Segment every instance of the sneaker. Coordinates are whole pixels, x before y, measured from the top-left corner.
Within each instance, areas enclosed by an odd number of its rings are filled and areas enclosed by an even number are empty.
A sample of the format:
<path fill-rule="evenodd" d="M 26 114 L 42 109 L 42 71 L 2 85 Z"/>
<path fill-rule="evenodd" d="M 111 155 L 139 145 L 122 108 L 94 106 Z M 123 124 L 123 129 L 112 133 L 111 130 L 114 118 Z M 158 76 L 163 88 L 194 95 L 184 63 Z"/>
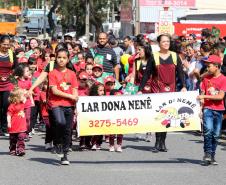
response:
<path fill-rule="evenodd" d="M 45 146 L 46 151 L 47 150 L 50 150 L 54 147 L 52 147 L 52 143 L 46 143 Z"/>
<path fill-rule="evenodd" d="M 121 145 L 118 145 L 116 149 L 116 152 L 122 152 L 122 148 Z"/>
<path fill-rule="evenodd" d="M 100 145 L 96 145 L 96 150 L 101 150 L 101 146 Z"/>
<path fill-rule="evenodd" d="M 91 149 L 92 150 L 97 150 L 97 148 L 96 144 L 94 144 Z"/>
<path fill-rule="evenodd" d="M 56 152 L 57 156 L 63 158 L 63 152 L 62 147 L 59 143 L 59 145 L 56 145 Z"/>
<path fill-rule="evenodd" d="M 69 146 L 68 152 L 72 152 L 73 151 L 71 146 L 70 148 Z"/>
<path fill-rule="evenodd" d="M 108 136 L 105 140 L 106 143 L 109 143 L 109 138 Z"/>
<path fill-rule="evenodd" d="M 212 158 L 211 156 L 211 164 L 214 165 L 218 165 L 218 163 L 213 156 Z"/>
<path fill-rule="evenodd" d="M 28 135 L 30 139 L 31 138 L 33 137 L 31 131 Z"/>
<path fill-rule="evenodd" d="M 17 155 L 16 154 L 16 152 L 17 151 L 14 150 L 10 151 L 10 155 L 13 156 Z"/>
<path fill-rule="evenodd" d="M 110 146 L 109 148 L 109 152 L 114 152 L 115 150 L 114 146 Z"/>
<path fill-rule="evenodd" d="M 10 136 L 9 133 L 4 133 L 2 134 L 6 137 L 9 137 Z"/>
<path fill-rule="evenodd" d="M 33 136 L 34 134 L 35 136 L 35 129 L 33 127 L 31 132 Z"/>
<path fill-rule="evenodd" d="M 62 158 L 61 159 L 61 164 L 64 165 L 69 165 L 70 163 L 68 159 L 67 158 L 67 154 L 64 154 Z"/>
<path fill-rule="evenodd" d="M 17 156 L 21 156 L 21 157 L 25 155 L 25 152 L 23 151 L 19 151 L 18 153 L 17 151 Z"/>
<path fill-rule="evenodd" d="M 205 153 L 204 158 L 203 156 L 203 161 L 205 161 L 210 162 L 211 160 L 211 155 L 209 153 Z"/>

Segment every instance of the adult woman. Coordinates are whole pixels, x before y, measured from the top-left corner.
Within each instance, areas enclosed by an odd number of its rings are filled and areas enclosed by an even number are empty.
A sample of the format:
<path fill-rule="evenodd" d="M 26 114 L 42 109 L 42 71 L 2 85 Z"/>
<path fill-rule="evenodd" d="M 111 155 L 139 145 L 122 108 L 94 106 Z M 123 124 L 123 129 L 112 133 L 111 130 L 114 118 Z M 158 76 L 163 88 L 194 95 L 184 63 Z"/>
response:
<path fill-rule="evenodd" d="M 153 63 L 148 62 L 146 71 L 143 76 L 139 89 L 142 91 L 149 80 L 151 80 L 150 86 L 150 90 L 152 93 L 171 92 L 175 92 L 176 90 L 176 73 L 178 76 L 178 78 L 182 85 L 183 86 L 182 91 L 186 91 L 184 80 L 184 76 L 183 69 L 181 61 L 179 57 L 176 53 L 172 52 L 169 50 L 170 44 L 170 36 L 165 34 L 161 34 L 163 35 L 158 36 L 157 40 L 159 44 L 160 50 L 161 51 L 153 53 L 154 61 Z M 159 132 L 161 133 L 156 133 L 156 140 L 155 147 L 153 151 L 153 152 L 164 151 L 162 152 L 167 152 L 166 145 L 165 147 L 166 132 Z"/>
<path fill-rule="evenodd" d="M 0 121 L 1 129 L 4 135 L 7 136 L 7 111 L 9 104 L 8 99 L 10 92 L 11 89 L 12 91 L 13 86 L 10 82 L 9 78 L 12 73 L 13 69 L 17 64 L 16 57 L 15 57 L 10 49 L 10 40 L 9 36 L 5 35 L 2 35 L 0 38 Z"/>
<path fill-rule="evenodd" d="M 150 71 L 153 67 L 153 58 L 151 53 L 151 49 L 150 45 L 143 40 L 137 43 L 137 54 L 135 58 L 135 60 L 133 64 L 133 72 L 125 79 L 138 86 L 140 85 L 142 79 L 144 74 L 146 73 L 147 66 L 149 63 L 150 68 L 149 69 L 150 74 L 152 72 Z M 147 81 L 143 89 L 142 88 L 142 93 L 151 93 L 150 82 L 150 80 L 147 80 Z M 145 141 L 150 142 L 151 138 L 151 134 L 150 133 L 146 133 L 146 136 Z M 140 137 L 140 136 L 136 134 L 136 138 L 139 139 Z"/>
<path fill-rule="evenodd" d="M 34 48 L 38 47 L 39 45 L 39 43 L 37 39 L 35 38 L 31 38 L 29 42 L 29 46 L 28 44 L 29 48 L 29 52 L 28 50 L 25 54 L 25 57 L 28 58 L 34 53 Z"/>

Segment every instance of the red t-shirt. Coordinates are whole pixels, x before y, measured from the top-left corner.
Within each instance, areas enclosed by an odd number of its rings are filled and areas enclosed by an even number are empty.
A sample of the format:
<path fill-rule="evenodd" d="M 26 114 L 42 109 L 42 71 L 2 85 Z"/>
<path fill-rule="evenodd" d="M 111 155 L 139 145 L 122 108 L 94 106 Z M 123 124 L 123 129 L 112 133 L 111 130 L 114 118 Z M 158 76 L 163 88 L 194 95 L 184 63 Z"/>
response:
<path fill-rule="evenodd" d="M 8 128 L 8 132 L 11 133 L 18 133 L 27 131 L 26 119 L 24 111 L 24 103 L 21 103 L 17 104 L 10 104 L 8 108 L 8 114 L 11 115 L 11 128 Z"/>
<path fill-rule="evenodd" d="M 48 116 L 47 103 L 46 96 L 46 92 L 45 91 L 41 91 L 40 95 L 40 99 L 41 113 L 43 117 L 47 117 Z"/>
<path fill-rule="evenodd" d="M 205 95 L 215 95 L 219 93 L 219 91 L 226 91 L 226 78 L 225 76 L 221 74 L 221 75 L 217 77 L 212 77 L 214 76 L 210 75 L 204 78 L 200 86 L 201 87 L 201 91 L 205 92 Z M 204 108 L 208 108 L 214 110 L 225 110 L 224 103 L 224 101 L 222 100 L 212 100 L 204 99 Z"/>
<path fill-rule="evenodd" d="M 58 69 L 55 69 L 49 73 L 49 86 L 56 86 L 58 90 L 68 94 L 73 94 L 73 90 L 74 88 L 78 88 L 77 78 L 75 72 L 72 71 L 68 69 L 64 72 L 59 71 Z M 75 101 L 74 101 L 70 99 L 57 96 L 52 93 L 52 90 L 50 90 L 49 98 L 49 102 L 51 107 L 64 106 L 66 107 L 75 105 Z"/>
<path fill-rule="evenodd" d="M 32 83 L 30 79 L 22 80 L 18 79 L 18 87 L 21 87 L 19 88 L 24 89 L 28 91 L 31 87 L 32 85 Z M 25 103 L 25 107 L 23 108 L 27 108 L 31 107 L 31 103 L 32 105 L 30 97 L 27 97 L 27 99 Z"/>
<path fill-rule="evenodd" d="M 78 90 L 78 95 L 81 96 L 88 96 L 88 88 L 84 87 L 80 87 L 79 85 Z"/>
<path fill-rule="evenodd" d="M 41 91 L 39 86 L 35 87 L 37 88 L 34 88 L 33 92 L 34 91 L 33 97 L 34 101 L 40 101 L 40 93 Z M 32 83 L 34 83 L 40 75 L 41 73 L 39 71 L 35 71 L 32 77 Z"/>
<path fill-rule="evenodd" d="M 1 56 L 0 54 L 0 91 L 9 91 L 13 89 L 13 85 L 14 84 L 10 83 L 9 77 L 12 72 L 12 68 L 13 64 L 10 62 L 9 57 L 10 56 Z M 3 76 L 3 80 L 2 78 Z"/>

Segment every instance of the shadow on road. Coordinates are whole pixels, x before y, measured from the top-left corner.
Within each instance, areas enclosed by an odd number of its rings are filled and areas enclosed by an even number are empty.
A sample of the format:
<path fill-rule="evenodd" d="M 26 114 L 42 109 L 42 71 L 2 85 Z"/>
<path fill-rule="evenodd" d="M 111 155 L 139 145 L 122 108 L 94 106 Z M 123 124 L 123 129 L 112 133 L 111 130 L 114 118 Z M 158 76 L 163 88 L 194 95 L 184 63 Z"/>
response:
<path fill-rule="evenodd" d="M 38 152 L 46 152 L 45 147 L 42 145 L 36 145 L 28 144 L 27 147 L 28 145 L 27 149 Z"/>
<path fill-rule="evenodd" d="M 60 164 L 59 160 L 54 159 L 50 158 L 52 159 L 48 158 L 31 158 L 28 160 L 38 162 L 45 164 L 57 166 L 61 165 Z"/>
<path fill-rule="evenodd" d="M 123 147 L 123 149 L 131 148 L 136 150 L 147 151 L 149 152 L 153 150 L 154 147 L 148 146 L 139 146 L 129 145 L 125 145 L 127 146 Z"/>

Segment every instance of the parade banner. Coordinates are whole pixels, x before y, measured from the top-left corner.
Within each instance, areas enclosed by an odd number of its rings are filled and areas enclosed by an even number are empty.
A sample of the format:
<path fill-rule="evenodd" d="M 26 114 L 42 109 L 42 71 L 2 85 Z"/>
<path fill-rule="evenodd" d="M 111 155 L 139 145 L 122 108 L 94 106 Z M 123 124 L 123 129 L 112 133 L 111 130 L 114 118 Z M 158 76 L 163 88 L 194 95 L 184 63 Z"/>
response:
<path fill-rule="evenodd" d="M 78 98 L 77 109 L 78 115 L 77 119 L 78 123 L 78 133 L 80 136 L 97 135 L 120 134 L 142 133 L 151 132 L 160 132 L 181 131 L 200 130 L 201 128 L 200 120 L 199 116 L 200 112 L 200 103 L 196 99 L 199 94 L 198 91 L 190 91 L 186 92 L 164 93 L 151 94 L 133 95 L 109 96 L 83 96 Z"/>

